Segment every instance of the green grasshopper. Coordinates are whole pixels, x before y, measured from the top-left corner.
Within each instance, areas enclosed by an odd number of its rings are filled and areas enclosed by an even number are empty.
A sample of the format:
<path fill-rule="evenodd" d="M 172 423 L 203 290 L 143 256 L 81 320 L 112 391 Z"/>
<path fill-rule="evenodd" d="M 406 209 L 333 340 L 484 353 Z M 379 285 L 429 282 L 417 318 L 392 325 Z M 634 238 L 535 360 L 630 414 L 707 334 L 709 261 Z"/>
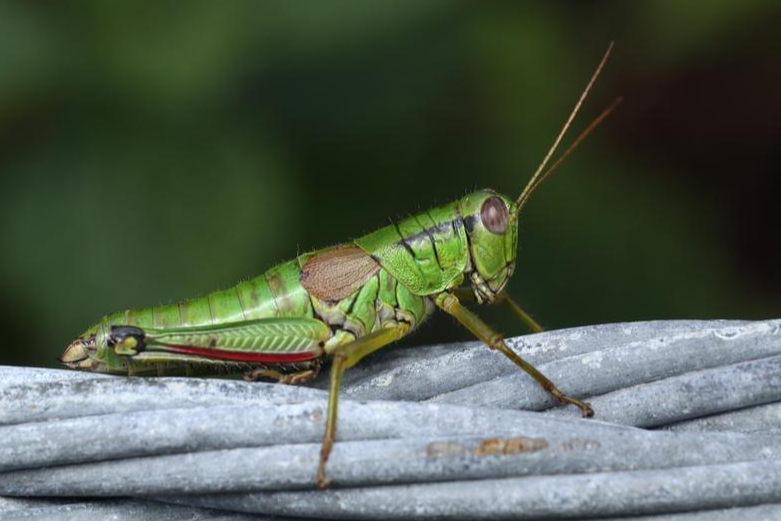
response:
<path fill-rule="evenodd" d="M 474 299 L 478 304 L 504 302 L 535 332 L 543 329 L 503 291 L 515 269 L 519 216 L 532 193 L 576 146 L 619 103 L 618 99 L 591 124 L 547 171 L 544 170 L 610 55 L 611 44 L 546 157 L 516 201 L 488 189 L 474 192 L 454 202 L 411 216 L 353 241 L 304 254 L 237 286 L 176 304 L 130 310 L 106 316 L 71 343 L 59 360 L 68 368 L 125 375 L 242 372 L 247 380 L 269 379 L 292 384 L 308 381 L 317 375 L 326 354 L 332 357 L 327 419 L 316 477 L 317 487 L 327 487 L 326 464 L 335 440 L 339 391 L 343 373 L 367 355 L 399 339 L 417 327 L 438 308 L 451 315 L 487 345 L 507 356 L 561 403 L 577 405 L 585 418 L 594 415 L 589 405 L 560 391 L 549 379 L 509 348 L 501 336 L 461 303 L 461 299 Z"/>

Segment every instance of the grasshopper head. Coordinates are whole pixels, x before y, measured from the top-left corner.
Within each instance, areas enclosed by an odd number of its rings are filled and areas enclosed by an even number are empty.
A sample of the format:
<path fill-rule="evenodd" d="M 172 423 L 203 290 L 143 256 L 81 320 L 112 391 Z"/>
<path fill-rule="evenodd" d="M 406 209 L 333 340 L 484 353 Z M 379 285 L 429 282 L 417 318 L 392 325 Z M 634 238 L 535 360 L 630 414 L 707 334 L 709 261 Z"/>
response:
<path fill-rule="evenodd" d="M 469 194 L 460 201 L 460 207 L 469 239 L 470 257 L 473 269 L 470 275 L 470 280 L 478 302 L 491 301 L 504 289 L 515 268 L 517 241 L 518 236 L 514 202 L 506 197 L 491 190 L 486 189 Z"/>
<path fill-rule="evenodd" d="M 546 169 L 548 163 L 606 62 L 610 54 L 613 44 L 611 43 L 563 128 L 547 154 L 517 199 L 513 201 L 491 190 L 481 190 L 468 195 L 460 201 L 461 212 L 469 238 L 470 255 L 473 269 L 470 273 L 471 282 L 478 304 L 486 301 L 491 302 L 505 287 L 514 270 L 516 254 L 518 217 L 531 196 L 562 162 L 595 127 L 609 115 L 622 100 L 618 98 L 593 121 L 552 165 Z"/>

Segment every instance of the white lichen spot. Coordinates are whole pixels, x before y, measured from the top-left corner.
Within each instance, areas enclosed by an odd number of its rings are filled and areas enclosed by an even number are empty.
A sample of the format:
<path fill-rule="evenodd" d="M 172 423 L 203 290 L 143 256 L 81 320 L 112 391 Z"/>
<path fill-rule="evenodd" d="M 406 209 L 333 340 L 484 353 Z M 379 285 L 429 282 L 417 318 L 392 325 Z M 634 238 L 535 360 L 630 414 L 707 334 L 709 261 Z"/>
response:
<path fill-rule="evenodd" d="M 389 387 L 392 383 L 394 378 L 392 374 L 386 374 L 375 377 L 371 380 L 372 386 L 377 387 Z"/>
<path fill-rule="evenodd" d="M 555 344 L 544 342 L 539 342 L 532 344 L 518 342 L 509 346 L 522 356 L 531 356 L 556 350 L 562 351 L 563 349 L 562 344 L 555 343 Z"/>
<path fill-rule="evenodd" d="M 600 351 L 595 351 L 590 353 L 585 354 L 581 359 L 581 363 L 590 367 L 597 369 L 601 368 L 601 363 L 604 357 L 604 352 Z"/>

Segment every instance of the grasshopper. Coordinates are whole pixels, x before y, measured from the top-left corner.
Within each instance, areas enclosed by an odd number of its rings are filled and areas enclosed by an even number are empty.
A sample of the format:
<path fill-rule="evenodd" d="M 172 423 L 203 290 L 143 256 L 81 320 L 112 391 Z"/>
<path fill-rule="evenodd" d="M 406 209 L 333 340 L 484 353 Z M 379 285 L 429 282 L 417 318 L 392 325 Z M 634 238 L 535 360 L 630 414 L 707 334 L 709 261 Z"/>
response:
<path fill-rule="evenodd" d="M 355 240 L 298 256 L 234 287 L 175 304 L 129 310 L 105 316 L 69 345 L 59 360 L 71 369 L 127 375 L 244 372 L 247 380 L 268 379 L 291 384 L 303 383 L 317 376 L 326 355 L 331 357 L 328 411 L 315 482 L 319 488 L 327 488 L 326 464 L 335 440 L 340 384 L 344 371 L 358 363 L 365 356 L 407 335 L 438 309 L 447 312 L 492 349 L 497 350 L 530 375 L 559 402 L 577 406 L 585 418 L 594 415 L 590 405 L 563 393 L 544 375 L 507 346 L 502 336 L 461 303 L 473 299 L 477 304 L 506 303 L 535 332 L 543 329 L 503 291 L 515 270 L 519 214 L 531 195 L 593 128 L 622 100 L 618 99 L 585 129 L 549 169 L 544 170 L 609 57 L 611 43 L 555 142 L 519 197 L 514 200 L 489 189 L 475 191 L 456 201 L 401 220 Z"/>

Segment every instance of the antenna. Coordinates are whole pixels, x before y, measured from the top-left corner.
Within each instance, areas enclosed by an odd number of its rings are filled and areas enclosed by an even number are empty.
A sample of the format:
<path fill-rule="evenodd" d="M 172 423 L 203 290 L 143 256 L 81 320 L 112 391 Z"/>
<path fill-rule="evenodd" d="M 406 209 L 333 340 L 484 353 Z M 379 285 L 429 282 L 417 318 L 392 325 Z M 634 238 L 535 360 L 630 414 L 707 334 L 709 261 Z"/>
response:
<path fill-rule="evenodd" d="M 562 164 L 565 158 L 569 156 L 577 147 L 603 120 L 607 118 L 614 109 L 623 102 L 623 97 L 618 97 L 596 118 L 589 125 L 573 142 L 565 151 L 538 180 L 530 190 L 527 195 L 526 200 L 521 202 L 522 205 L 528 200 L 530 196 L 548 177 L 548 176 Z"/>
<path fill-rule="evenodd" d="M 584 138 L 603 120 L 607 117 L 622 100 L 622 97 L 616 100 L 578 136 L 573 143 L 548 171 L 544 170 L 573 121 L 596 80 L 602 71 L 613 49 L 614 42 L 611 42 L 592 76 L 562 129 L 548 152 L 517 200 L 514 218 L 519 215 L 520 211 L 536 188 L 560 165 L 562 160 L 571 153 Z"/>

